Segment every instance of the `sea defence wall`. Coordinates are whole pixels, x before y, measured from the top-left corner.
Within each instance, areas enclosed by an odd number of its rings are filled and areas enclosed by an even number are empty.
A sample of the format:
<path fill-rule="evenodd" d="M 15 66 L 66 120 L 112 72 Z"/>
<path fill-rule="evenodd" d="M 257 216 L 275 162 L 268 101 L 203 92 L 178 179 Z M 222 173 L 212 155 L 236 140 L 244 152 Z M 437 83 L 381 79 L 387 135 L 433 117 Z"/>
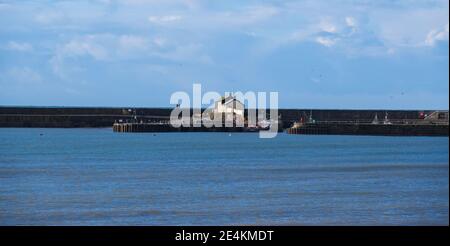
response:
<path fill-rule="evenodd" d="M 129 121 L 133 120 L 135 115 L 140 119 L 146 121 L 156 122 L 169 119 L 171 109 L 167 108 L 123 108 L 89 107 L 0 107 L 0 127 L 59 127 L 63 128 L 84 127 L 112 127 L 113 123 L 117 121 Z"/>
<path fill-rule="evenodd" d="M 324 123 L 316 123 L 314 124 L 305 124 L 300 127 L 288 128 L 287 133 L 291 134 L 334 135 L 374 135 L 397 136 L 448 136 L 449 132 L 448 125 L 438 124 L 433 125 L 431 124 L 375 124 L 365 123 L 361 124 L 339 123 L 330 124 Z"/>
<path fill-rule="evenodd" d="M 116 132 L 129 132 L 127 133 L 134 132 L 248 132 L 253 131 L 245 127 L 210 127 L 208 128 L 204 126 L 196 127 L 174 127 L 169 124 L 147 123 L 113 123 L 113 131 Z"/>
<path fill-rule="evenodd" d="M 106 127 L 111 127 L 116 121 L 124 122 L 136 120 L 148 123 L 168 122 L 172 108 L 143 108 L 79 107 L 20 107 L 0 106 L 0 127 Z M 284 128 L 288 128 L 292 126 L 294 122 L 303 121 L 311 118 L 318 122 L 323 121 L 331 122 L 336 121 L 342 122 L 343 121 L 366 123 L 371 122 L 376 115 L 381 119 L 387 114 L 391 121 L 411 121 L 420 120 L 420 114 L 430 114 L 435 110 L 343 110 L 321 109 L 279 109 L 278 113 L 282 122 Z"/>

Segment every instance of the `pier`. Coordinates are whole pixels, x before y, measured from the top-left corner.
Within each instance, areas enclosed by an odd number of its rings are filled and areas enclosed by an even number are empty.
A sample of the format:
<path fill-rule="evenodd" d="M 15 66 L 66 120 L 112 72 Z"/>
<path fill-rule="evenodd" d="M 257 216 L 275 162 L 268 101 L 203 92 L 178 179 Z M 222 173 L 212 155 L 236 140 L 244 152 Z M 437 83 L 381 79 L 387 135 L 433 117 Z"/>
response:
<path fill-rule="evenodd" d="M 322 123 L 309 123 L 287 129 L 287 134 L 302 134 L 325 135 L 370 135 L 393 136 L 449 136 L 449 126 L 444 124 L 373 124 L 337 123 L 328 123 L 324 122 Z"/>
<path fill-rule="evenodd" d="M 397 119 L 391 120 L 386 111 L 382 120 L 379 119 L 378 114 L 375 114 L 373 119 L 370 121 L 366 120 L 348 121 L 317 121 L 313 119 L 311 111 L 307 120 L 302 119 L 291 127 L 287 129 L 287 133 L 292 134 L 306 134 L 329 135 L 374 135 L 397 136 L 449 136 L 449 111 L 435 111 L 428 114 L 419 113 L 419 117 L 411 119 Z"/>
<path fill-rule="evenodd" d="M 127 133 L 135 132 L 255 132 L 251 129 L 246 127 L 207 127 L 203 126 L 199 127 L 174 127 L 169 124 L 147 123 L 113 123 L 113 132 L 129 132 Z"/>

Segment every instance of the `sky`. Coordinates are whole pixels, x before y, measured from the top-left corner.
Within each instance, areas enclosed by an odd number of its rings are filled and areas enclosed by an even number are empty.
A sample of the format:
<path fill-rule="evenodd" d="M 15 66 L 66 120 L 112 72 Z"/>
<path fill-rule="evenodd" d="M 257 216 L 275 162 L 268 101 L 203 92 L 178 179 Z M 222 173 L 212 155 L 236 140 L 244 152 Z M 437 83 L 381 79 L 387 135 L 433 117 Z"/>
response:
<path fill-rule="evenodd" d="M 449 0 L 355 0 L 253 1 L 134 0 L 20 1 L 0 0 L 0 105 L 44 106 L 171 107 L 170 96 L 177 91 L 185 91 L 191 94 L 193 83 L 201 83 L 203 91 L 232 92 L 279 92 L 279 108 L 374 109 L 449 109 Z"/>

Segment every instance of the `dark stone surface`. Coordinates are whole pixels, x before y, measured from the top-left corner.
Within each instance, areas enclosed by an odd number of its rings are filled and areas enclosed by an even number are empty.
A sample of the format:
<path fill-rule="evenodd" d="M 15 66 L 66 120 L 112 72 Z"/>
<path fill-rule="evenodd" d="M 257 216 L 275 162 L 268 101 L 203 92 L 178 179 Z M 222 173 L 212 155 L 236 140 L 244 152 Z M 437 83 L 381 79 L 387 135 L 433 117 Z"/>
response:
<path fill-rule="evenodd" d="M 320 123 L 318 124 L 306 124 L 298 128 L 291 128 L 287 130 L 288 133 L 293 134 L 302 134 L 325 135 L 374 135 L 397 136 L 449 136 L 449 130 L 448 125 L 425 125 L 405 124 L 401 125 L 391 124 L 386 125 L 382 124 L 324 124 Z"/>
<path fill-rule="evenodd" d="M 167 120 L 170 115 L 172 108 L 126 108 L 94 107 L 5 107 L 0 107 L 0 127 L 111 127 L 114 122 L 119 120 L 128 121 L 132 121 L 135 110 L 138 119 L 147 122 L 154 122 Z M 419 119 L 419 112 L 430 113 L 434 110 L 349 110 L 287 109 L 280 109 L 279 114 L 283 123 L 284 128 L 290 127 L 294 121 L 298 121 L 302 118 L 306 120 L 312 111 L 312 118 L 317 121 L 353 121 L 370 122 L 377 113 L 378 117 L 381 121 L 387 111 L 390 120 Z"/>

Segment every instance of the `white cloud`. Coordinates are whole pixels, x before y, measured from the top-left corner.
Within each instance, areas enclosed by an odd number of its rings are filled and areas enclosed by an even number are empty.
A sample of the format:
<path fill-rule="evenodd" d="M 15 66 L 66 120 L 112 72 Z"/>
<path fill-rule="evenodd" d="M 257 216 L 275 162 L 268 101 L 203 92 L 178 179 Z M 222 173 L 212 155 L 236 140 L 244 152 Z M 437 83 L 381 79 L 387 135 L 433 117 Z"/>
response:
<path fill-rule="evenodd" d="M 388 54 L 390 55 L 395 54 L 396 50 L 393 48 L 389 48 L 387 51 Z"/>
<path fill-rule="evenodd" d="M 321 21 L 321 24 L 320 22 L 319 26 L 321 30 L 322 31 L 330 33 L 337 33 L 338 31 L 336 25 L 328 21 Z"/>
<path fill-rule="evenodd" d="M 110 54 L 105 43 L 109 42 L 112 37 L 111 35 L 102 35 L 87 35 L 70 40 L 61 45 L 57 48 L 53 57 L 49 61 L 52 68 L 53 72 L 61 78 L 65 79 L 69 78 L 71 73 L 81 70 L 81 68 L 76 65 L 65 65 L 68 59 L 86 56 L 98 61 L 104 61 L 110 58 Z"/>
<path fill-rule="evenodd" d="M 337 40 L 335 39 L 330 38 L 326 37 L 322 37 L 320 36 L 316 38 L 316 42 L 324 46 L 329 47 L 333 46 L 335 44 Z"/>
<path fill-rule="evenodd" d="M 153 41 L 157 46 L 161 47 L 165 45 L 166 45 L 167 41 L 166 39 L 159 37 L 157 37 L 153 39 Z"/>
<path fill-rule="evenodd" d="M 436 28 L 448 21 L 448 10 L 437 4 L 418 4 L 412 3 L 407 7 L 397 4 L 346 1 L 337 3 L 333 1 L 295 1 L 234 4 L 230 3 L 212 4 L 188 0 L 173 1 L 155 0 L 99 0 L 74 2 L 66 1 L 45 5 L 37 3 L 33 5 L 16 4 L 19 22 L 8 16 L 12 23 L 20 23 L 24 30 L 30 30 L 37 35 L 52 35 L 44 37 L 47 47 L 60 43 L 54 61 L 62 61 L 77 57 L 83 57 L 97 61 L 128 59 L 156 56 L 167 60 L 198 60 L 201 56 L 204 62 L 218 54 L 208 56 L 208 52 L 217 50 L 213 42 L 219 42 L 223 36 L 234 37 L 244 33 L 249 34 L 245 42 L 253 42 L 249 46 L 253 53 L 259 56 L 272 52 L 280 46 L 294 42 L 314 42 L 327 47 L 339 46 L 334 50 L 347 53 L 350 48 L 357 54 L 366 49 L 373 53 L 379 52 L 385 54 L 391 49 L 400 53 L 411 47 L 417 47 L 418 44 L 431 46 L 440 40 L 448 40 L 448 25 L 444 28 Z M 7 45 L 12 49 L 26 51 L 33 47 L 18 43 Z M 89 37 L 85 33 L 97 33 L 102 31 L 111 32 L 110 35 L 96 35 Z M 189 50 L 183 52 L 183 47 Z"/>
<path fill-rule="evenodd" d="M 220 10 L 211 10 L 205 9 L 193 11 L 187 11 L 183 17 L 183 21 L 178 23 L 176 27 L 192 32 L 201 32 L 218 33 L 228 31 L 236 32 L 235 31 L 245 32 L 248 30 L 242 30 L 245 28 L 266 28 L 269 32 L 271 28 L 267 28 L 265 24 L 270 24 L 270 21 L 276 19 L 272 17 L 277 16 L 280 12 L 279 7 L 260 5 L 252 6 L 245 6 L 231 10 L 224 9 Z"/>
<path fill-rule="evenodd" d="M 117 35 L 110 33 L 108 34 L 90 34 L 74 38 L 65 42 L 56 49 L 54 55 L 49 61 L 54 73 L 64 79 L 69 79 L 72 74 L 85 69 L 78 64 L 84 64 L 78 58 L 92 59 L 96 62 L 121 62 L 133 59 L 140 59 L 144 58 L 148 61 L 155 59 L 173 62 L 199 63 L 208 64 L 212 63 L 211 57 L 204 53 L 203 44 L 196 42 L 182 42 L 178 40 L 173 40 L 169 41 L 165 38 L 160 36 L 150 37 L 130 34 L 124 35 Z"/>
<path fill-rule="evenodd" d="M 266 20 L 278 14 L 279 12 L 278 8 L 270 6 L 253 6 L 251 7 L 245 8 L 241 11 L 229 12 L 224 12 L 219 15 L 221 18 L 221 22 L 227 23 L 240 24 L 248 24 L 255 23 Z"/>
<path fill-rule="evenodd" d="M 388 10 L 369 13 L 368 16 L 372 21 L 374 27 L 371 27 L 376 38 L 382 42 L 387 48 L 400 48 L 404 49 L 413 48 L 434 44 L 435 40 L 441 40 L 445 34 L 445 28 L 437 28 L 448 22 L 448 5 L 447 8 L 434 7 L 424 8 L 410 8 L 399 11 L 400 10 Z"/>
<path fill-rule="evenodd" d="M 308 42 L 313 41 L 328 47 L 339 44 L 339 49 L 335 50 L 348 54 L 368 56 L 379 55 L 391 55 L 393 50 L 405 52 L 409 49 L 432 44 L 439 40 L 448 40 L 448 33 L 445 28 L 436 28 L 448 22 L 448 0 L 438 1 L 431 3 L 412 2 L 409 6 L 405 2 L 391 3 L 381 3 L 377 1 L 373 3 L 365 1 L 359 2 L 350 1 L 337 4 L 333 1 L 311 1 L 291 2 L 284 5 L 277 5 L 281 10 L 283 17 L 289 20 L 285 26 L 276 31 L 277 37 L 271 36 L 270 40 L 274 45 L 264 45 L 272 49 L 291 42 Z M 299 23 L 294 25 L 291 23 Z"/>
<path fill-rule="evenodd" d="M 164 15 L 162 16 L 149 16 L 148 19 L 151 23 L 160 24 L 170 23 L 173 22 L 178 21 L 182 19 L 182 17 L 178 15 Z"/>
<path fill-rule="evenodd" d="M 31 51 L 33 48 L 31 44 L 23 42 L 9 41 L 8 44 L 6 48 L 10 50 L 25 52 L 27 51 Z"/>
<path fill-rule="evenodd" d="M 172 45 L 170 49 L 162 51 L 155 51 L 152 55 L 165 59 L 172 61 L 181 62 L 193 62 L 198 63 L 209 64 L 213 63 L 212 58 L 208 55 L 203 52 L 203 45 L 198 43 L 190 43 L 188 44 L 176 44 Z"/>
<path fill-rule="evenodd" d="M 48 24 L 53 23 L 59 21 L 64 18 L 64 17 L 63 13 L 55 11 L 48 11 L 46 12 L 42 12 L 35 15 L 35 20 L 39 23 L 44 24 Z"/>
<path fill-rule="evenodd" d="M 188 11 L 184 10 L 175 11 L 183 13 L 182 15 L 178 14 L 166 15 L 150 15 L 147 20 L 151 23 L 159 25 L 167 25 L 177 23 L 176 27 L 191 31 L 202 30 L 222 30 L 225 28 L 234 28 L 255 25 L 266 20 L 268 20 L 272 17 L 277 15 L 280 12 L 278 8 L 272 6 L 258 5 L 248 6 L 229 11 L 231 10 L 223 10 L 215 11 L 202 8 Z M 222 29 L 216 29 L 219 25 Z"/>
<path fill-rule="evenodd" d="M 357 26 L 357 23 L 355 19 L 355 18 L 348 16 L 346 18 L 345 16 L 345 21 L 347 25 L 348 26 L 354 28 L 358 27 Z"/>
<path fill-rule="evenodd" d="M 425 44 L 431 46 L 433 46 L 436 42 L 437 41 L 442 41 L 449 40 L 449 25 L 447 22 L 447 24 L 444 28 L 438 29 L 434 29 L 429 32 L 425 41 Z"/>
<path fill-rule="evenodd" d="M 123 48 L 128 50 L 131 49 L 144 49 L 148 48 L 148 40 L 140 36 L 130 35 L 123 35 L 119 37 L 119 43 L 122 49 Z"/>
<path fill-rule="evenodd" d="M 278 44 L 282 45 L 291 42 L 314 42 L 327 47 L 335 46 L 338 42 L 344 44 L 339 47 L 345 50 L 347 46 L 352 46 L 358 42 L 360 38 L 356 33 L 358 24 L 356 18 L 349 16 L 344 17 L 330 16 L 325 17 L 320 17 L 318 22 L 314 23 L 306 23 L 302 28 L 291 33 L 283 40 Z"/>
<path fill-rule="evenodd" d="M 79 56 L 88 55 L 92 57 L 97 60 L 104 60 L 107 58 L 108 54 L 107 50 L 102 46 L 92 41 L 91 37 L 89 37 L 85 40 L 74 40 L 64 45 L 63 50 L 64 54 L 67 56 Z"/>

